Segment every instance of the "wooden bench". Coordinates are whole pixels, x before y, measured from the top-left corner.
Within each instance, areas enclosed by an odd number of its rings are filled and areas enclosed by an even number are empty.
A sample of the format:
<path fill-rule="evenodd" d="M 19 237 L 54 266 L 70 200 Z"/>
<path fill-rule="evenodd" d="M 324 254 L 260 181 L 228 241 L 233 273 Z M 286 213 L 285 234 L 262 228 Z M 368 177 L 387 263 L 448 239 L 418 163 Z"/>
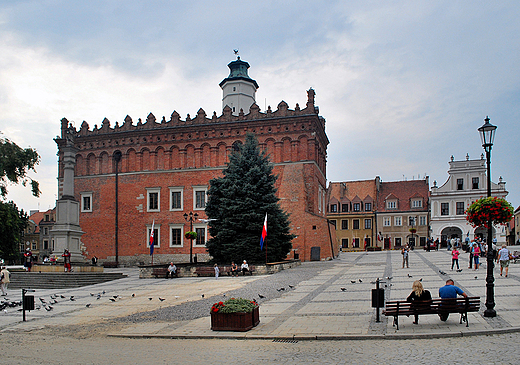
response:
<path fill-rule="evenodd" d="M 469 312 L 478 312 L 480 308 L 480 297 L 471 297 L 465 298 L 461 297 L 456 299 L 434 299 L 428 302 L 420 302 L 415 304 L 405 301 L 387 301 L 384 312 L 385 316 L 390 316 L 394 317 L 394 321 L 393 325 L 399 330 L 399 324 L 398 320 L 399 316 L 408 316 L 432 314 L 437 314 L 460 313 L 460 324 L 465 322 L 467 327 L 469 326 L 467 314 Z"/>
<path fill-rule="evenodd" d="M 214 276 L 215 274 L 215 272 L 214 267 L 210 266 L 198 266 L 197 268 L 196 266 L 195 274 L 200 277 L 201 276 Z M 223 270 L 219 271 L 222 272 L 222 271 Z"/>
<path fill-rule="evenodd" d="M 168 271 L 167 267 L 157 267 L 152 269 L 152 276 L 155 276 L 155 278 L 161 277 L 166 278 L 168 277 Z M 178 277 L 177 273 L 175 273 L 174 277 Z"/>

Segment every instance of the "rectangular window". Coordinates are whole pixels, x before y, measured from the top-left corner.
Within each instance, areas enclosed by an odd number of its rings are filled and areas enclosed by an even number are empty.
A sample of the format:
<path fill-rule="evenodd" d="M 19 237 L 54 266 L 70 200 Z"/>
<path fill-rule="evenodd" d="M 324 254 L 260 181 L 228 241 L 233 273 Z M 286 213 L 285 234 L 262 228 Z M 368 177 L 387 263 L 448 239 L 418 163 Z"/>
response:
<path fill-rule="evenodd" d="M 394 245 L 395 246 L 401 246 L 402 242 L 401 238 L 395 238 Z"/>
<path fill-rule="evenodd" d="M 387 209 L 396 209 L 397 207 L 397 202 L 395 201 L 387 201 Z"/>
<path fill-rule="evenodd" d="M 359 224 L 359 222 L 360 224 L 359 219 L 354 219 L 353 222 L 353 229 L 355 229 L 355 230 L 360 228 Z"/>
<path fill-rule="evenodd" d="M 479 177 L 473 177 L 472 180 L 472 189 L 479 189 Z"/>
<path fill-rule="evenodd" d="M 154 226 L 154 248 L 156 248 L 160 247 L 160 226 L 156 224 Z M 150 247 L 151 227 L 153 225 L 149 224 L 151 225 L 147 225 L 147 245 L 148 249 Z"/>
<path fill-rule="evenodd" d="M 207 196 L 206 191 L 207 193 L 207 187 L 203 186 L 203 187 L 199 186 L 197 187 L 193 187 L 194 195 L 194 209 L 202 210 L 205 209 Z"/>
<path fill-rule="evenodd" d="M 194 245 L 201 246 L 205 246 L 206 240 L 206 228 L 204 227 L 200 227 L 202 228 L 195 228 L 195 232 L 197 233 L 197 238 L 195 243 L 194 241 Z"/>
<path fill-rule="evenodd" d="M 449 215 L 449 203 L 441 203 L 441 215 Z"/>
<path fill-rule="evenodd" d="M 147 188 L 147 211 L 150 212 L 156 212 L 160 211 L 160 188 Z"/>
<path fill-rule="evenodd" d="M 92 212 L 92 193 L 90 192 L 86 193 L 80 193 L 81 199 L 81 212 Z"/>
<path fill-rule="evenodd" d="M 342 220 L 341 223 L 341 229 L 344 230 L 348 230 L 348 220 Z"/>
<path fill-rule="evenodd" d="M 419 219 L 419 225 L 424 226 L 427 224 L 427 217 L 425 216 L 420 216 Z"/>
<path fill-rule="evenodd" d="M 372 204 L 370 203 L 365 203 L 365 211 L 371 211 L 372 209 Z"/>
<path fill-rule="evenodd" d="M 465 212 L 464 206 L 464 202 L 456 202 L 456 214 L 459 215 L 464 215 L 464 210 Z"/>
<path fill-rule="evenodd" d="M 354 203 L 353 206 L 353 211 L 355 212 L 359 212 L 360 210 L 360 203 Z"/>
<path fill-rule="evenodd" d="M 172 225 L 174 224 L 170 225 L 170 247 L 182 247 L 183 245 L 183 225 Z"/>
<path fill-rule="evenodd" d="M 341 242 L 342 242 L 342 248 L 348 248 L 348 238 L 343 238 Z"/>
<path fill-rule="evenodd" d="M 372 220 L 370 219 L 365 219 L 364 221 L 365 225 L 365 229 L 371 229 L 372 227 Z"/>
<path fill-rule="evenodd" d="M 45 227 L 44 230 L 44 235 L 48 235 L 48 231 L 49 232 L 47 227 Z"/>
<path fill-rule="evenodd" d="M 330 212 L 333 213 L 337 213 L 337 205 L 335 204 L 331 204 L 330 207 Z"/>
<path fill-rule="evenodd" d="M 44 250 L 48 250 L 49 248 L 49 242 L 48 240 L 44 240 L 43 242 L 43 246 Z"/>
<path fill-rule="evenodd" d="M 37 245 L 34 241 L 32 244 L 32 250 L 36 250 L 37 249 Z"/>
<path fill-rule="evenodd" d="M 394 225 L 397 226 L 401 226 L 402 224 L 402 218 L 401 216 L 398 216 L 394 217 Z"/>
<path fill-rule="evenodd" d="M 359 248 L 359 238 L 354 238 L 353 241 L 353 247 L 355 248 Z"/>
<path fill-rule="evenodd" d="M 409 226 L 416 226 L 417 224 L 416 217 L 412 216 L 409 216 L 408 219 L 409 219 L 408 222 Z"/>
<path fill-rule="evenodd" d="M 173 211 L 182 211 L 183 209 L 183 188 L 178 188 L 170 187 L 170 210 Z"/>
<path fill-rule="evenodd" d="M 391 226 L 391 218 L 389 217 L 384 217 L 383 222 L 383 226 Z"/>
<path fill-rule="evenodd" d="M 422 206 L 422 200 L 415 199 L 417 200 L 412 200 L 412 208 L 421 208 Z"/>
<path fill-rule="evenodd" d="M 347 204 L 342 204 L 341 207 L 341 211 L 344 212 L 348 212 L 348 209 L 349 205 Z"/>
<path fill-rule="evenodd" d="M 457 179 L 457 190 L 463 190 L 463 180 L 464 179 L 461 178 Z"/>

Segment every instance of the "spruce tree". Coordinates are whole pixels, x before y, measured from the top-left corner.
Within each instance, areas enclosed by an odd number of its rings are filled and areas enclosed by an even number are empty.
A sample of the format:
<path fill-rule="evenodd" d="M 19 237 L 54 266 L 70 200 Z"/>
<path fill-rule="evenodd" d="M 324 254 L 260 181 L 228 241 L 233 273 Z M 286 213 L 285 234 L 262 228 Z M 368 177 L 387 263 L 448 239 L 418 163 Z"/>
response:
<path fill-rule="evenodd" d="M 253 263 L 265 263 L 267 249 L 267 261 L 272 262 L 279 261 L 285 258 L 291 249 L 294 236 L 290 234 L 288 214 L 279 207 L 275 184 L 277 177 L 273 173 L 273 167 L 264 151 L 260 151 L 255 135 L 248 134 L 244 144 L 236 144 L 222 178 L 211 179 L 208 194 L 208 200 L 205 211 L 210 221 L 209 232 L 211 236 L 207 243 L 207 248 L 214 261 L 220 263 L 229 263 L 233 261 L 240 265 L 243 260 Z M 267 237 L 262 251 L 260 247 L 260 239 L 266 212 L 267 214 Z"/>

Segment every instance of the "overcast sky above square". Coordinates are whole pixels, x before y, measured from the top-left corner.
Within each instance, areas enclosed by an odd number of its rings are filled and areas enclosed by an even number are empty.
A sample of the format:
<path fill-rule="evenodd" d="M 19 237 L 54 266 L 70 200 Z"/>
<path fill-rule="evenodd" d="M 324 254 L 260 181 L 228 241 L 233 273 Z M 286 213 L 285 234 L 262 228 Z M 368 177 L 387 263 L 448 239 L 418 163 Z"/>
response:
<path fill-rule="evenodd" d="M 25 210 L 54 208 L 57 191 L 57 148 L 53 140 L 60 132 L 60 119 L 65 117 L 79 127 L 84 119 L 92 127 L 105 119 L 122 124 L 126 115 L 144 119 L 151 112 L 159 119 L 176 111 L 184 118 L 202 108 L 210 116 L 215 110 L 220 116 L 222 92 L 218 84 L 229 74 L 228 63 L 235 59 L 232 49 L 239 49 L 241 58 L 250 64 L 249 75 L 258 82 L 257 103 L 263 112 L 268 105 L 275 109 L 280 101 L 285 100 L 291 109 L 306 102 L 306 90 L 313 86 L 329 139 L 327 177 L 329 181 L 372 179 L 378 176 L 385 181 L 430 177 L 430 184 L 446 182 L 450 155 L 457 160 L 479 158 L 483 152 L 477 130 L 487 115 L 498 128 L 492 154 L 492 179 L 495 183 L 501 175 L 509 192 L 508 200 L 517 208 L 520 203 L 519 137 L 520 59 L 520 4 L 515 1 L 486 2 L 461 1 L 153 1 L 48 1 L 2 1 L 0 11 L 0 132 L 21 146 L 36 148 L 43 159 L 34 178 L 41 182 L 42 196 L 38 199 L 31 197 L 30 190 L 11 186 L 9 197 Z"/>

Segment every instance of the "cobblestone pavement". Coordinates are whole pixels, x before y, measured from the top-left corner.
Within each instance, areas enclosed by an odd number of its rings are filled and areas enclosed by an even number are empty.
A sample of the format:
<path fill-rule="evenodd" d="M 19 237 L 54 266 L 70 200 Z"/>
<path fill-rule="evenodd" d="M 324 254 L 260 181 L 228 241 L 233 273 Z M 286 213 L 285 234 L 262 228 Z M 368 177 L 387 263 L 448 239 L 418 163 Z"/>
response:
<path fill-rule="evenodd" d="M 77 363 L 141 363 L 154 357 L 159 363 L 174 359 L 210 361 L 217 359 L 224 361 L 229 358 L 258 359 L 262 364 L 277 360 L 289 363 L 319 361 L 323 363 L 395 363 L 468 362 L 478 359 L 487 363 L 517 363 L 520 325 L 520 265 L 511 264 L 509 278 L 499 277 L 499 270 L 495 269 L 495 297 L 497 318 L 483 318 L 483 303 L 480 313 L 469 313 L 469 328 L 459 324 L 459 317 L 451 315 L 447 322 L 442 322 L 434 315 L 420 317 L 419 325 L 412 325 L 413 318 L 401 318 L 399 332 L 392 325 L 392 321 L 383 316 L 378 324 L 370 298 L 375 278 L 392 277 L 384 281 L 386 299 L 404 299 L 410 292 L 413 281 L 422 278 L 423 285 L 436 297 L 438 288 L 450 277 L 470 296 L 481 296 L 481 303 L 486 302 L 485 263 L 479 271 L 467 270 L 467 254 L 460 257 L 462 272 L 450 271 L 451 257 L 448 251 L 428 252 L 416 250 L 410 254 L 410 268 L 403 268 L 400 252 L 342 253 L 338 259 L 329 262 L 305 263 L 298 268 L 268 276 L 208 278 L 138 279 L 135 269 L 128 270 L 129 278 L 82 288 L 52 291 L 39 289 L 34 296 L 48 298 L 52 294 L 60 294 L 52 311 L 36 310 L 29 313 L 27 322 L 21 322 L 21 314 L 14 309 L 0 315 L 0 337 L 3 344 L 0 355 L 7 354 L 18 362 L 38 363 L 38 359 L 65 358 L 73 343 L 79 344 L 74 350 L 80 357 Z M 267 297 L 260 300 L 260 325 L 245 333 L 210 331 L 209 309 L 214 301 L 233 296 L 253 297 L 261 293 Z M 28 340 L 38 347 L 38 356 L 23 350 Z"/>
<path fill-rule="evenodd" d="M 520 356 L 519 333 L 486 336 L 481 338 L 447 338 L 404 340 L 328 341 L 305 341 L 283 342 L 263 340 L 181 339 L 139 339 L 92 337 L 81 339 L 40 333 L 35 334 L 17 334 L 6 337 L 2 335 L 1 360 L 6 364 L 141 364 L 211 364 L 215 363 L 236 364 L 367 364 L 476 364 L 518 364 Z"/>

